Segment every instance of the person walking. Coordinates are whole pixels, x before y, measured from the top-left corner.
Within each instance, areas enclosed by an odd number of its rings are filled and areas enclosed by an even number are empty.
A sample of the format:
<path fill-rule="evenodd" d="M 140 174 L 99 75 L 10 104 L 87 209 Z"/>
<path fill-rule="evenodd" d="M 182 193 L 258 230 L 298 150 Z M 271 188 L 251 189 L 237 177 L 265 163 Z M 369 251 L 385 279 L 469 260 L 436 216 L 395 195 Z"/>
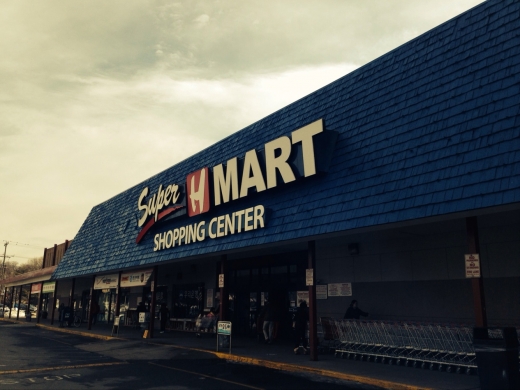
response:
<path fill-rule="evenodd" d="M 352 300 L 352 301 L 344 316 L 344 319 L 359 319 L 361 315 L 362 316 L 366 317 L 369 315 L 368 313 L 363 311 L 358 307 L 358 303 L 357 300 Z"/>
<path fill-rule="evenodd" d="M 273 340 L 273 334 L 275 322 L 275 316 L 274 309 L 270 302 L 266 302 L 261 314 L 260 314 L 263 318 L 263 324 L 264 344 L 271 344 Z"/>
<path fill-rule="evenodd" d="M 160 317 L 160 333 L 164 333 L 165 332 L 166 324 L 169 318 L 169 310 L 166 305 L 166 303 L 162 303 L 159 311 Z"/>

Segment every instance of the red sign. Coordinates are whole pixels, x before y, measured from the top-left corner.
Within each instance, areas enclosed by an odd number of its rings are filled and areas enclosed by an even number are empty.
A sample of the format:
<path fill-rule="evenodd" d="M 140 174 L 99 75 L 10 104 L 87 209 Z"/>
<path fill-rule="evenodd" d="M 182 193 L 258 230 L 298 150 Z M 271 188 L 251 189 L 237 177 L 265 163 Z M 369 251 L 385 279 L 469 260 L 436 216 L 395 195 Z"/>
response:
<path fill-rule="evenodd" d="M 204 213 L 208 211 L 210 207 L 209 190 L 209 169 L 206 167 L 192 173 L 187 176 L 187 186 L 186 184 L 187 197 L 186 201 L 188 209 L 188 214 L 190 217 Z"/>

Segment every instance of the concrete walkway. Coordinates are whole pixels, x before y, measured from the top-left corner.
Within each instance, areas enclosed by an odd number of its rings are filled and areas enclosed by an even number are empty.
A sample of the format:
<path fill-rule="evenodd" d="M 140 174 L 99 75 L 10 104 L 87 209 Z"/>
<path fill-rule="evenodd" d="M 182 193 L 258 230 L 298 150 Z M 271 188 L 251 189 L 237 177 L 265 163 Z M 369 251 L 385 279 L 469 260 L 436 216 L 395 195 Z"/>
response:
<path fill-rule="evenodd" d="M 38 326 L 48 330 L 86 336 L 105 340 L 122 339 L 141 340 L 146 343 L 185 349 L 204 351 L 223 359 L 240 363 L 257 365 L 291 372 L 312 374 L 341 379 L 349 380 L 390 389 L 451 389 L 458 390 L 479 388 L 479 380 L 477 376 L 433 371 L 378 363 L 357 361 L 340 359 L 331 354 L 322 354 L 318 356 L 319 361 L 311 361 L 308 355 L 294 355 L 291 344 L 287 342 L 282 342 L 266 345 L 253 338 L 241 337 L 232 337 L 231 354 L 227 350 L 216 352 L 216 334 L 203 334 L 199 339 L 194 332 L 168 331 L 162 334 L 156 329 L 153 339 L 143 339 L 141 330 L 128 327 L 121 327 L 119 334 L 111 337 L 112 327 L 105 324 L 96 324 L 89 332 L 85 324 L 78 328 L 61 328 L 56 324 L 50 326 L 50 321 L 42 321 L 39 325 L 34 322 L 19 321 L 0 318 L 0 320 L 17 322 L 26 326 Z"/>

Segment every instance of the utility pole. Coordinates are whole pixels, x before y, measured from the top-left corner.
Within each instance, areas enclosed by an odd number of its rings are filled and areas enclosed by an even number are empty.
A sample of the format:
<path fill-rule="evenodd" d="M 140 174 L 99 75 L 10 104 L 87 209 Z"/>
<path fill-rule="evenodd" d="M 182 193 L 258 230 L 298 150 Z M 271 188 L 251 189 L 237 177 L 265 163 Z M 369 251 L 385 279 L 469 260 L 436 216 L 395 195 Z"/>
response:
<path fill-rule="evenodd" d="M 6 252 L 9 241 L 4 241 L 4 251 L 2 267 L 2 282 L 0 285 L 1 292 L 5 294 L 4 287 L 5 272 L 5 268 Z M 5 302 L 5 299 L 4 300 Z"/>
<path fill-rule="evenodd" d="M 9 241 L 4 241 L 4 251 L 2 267 L 2 280 L 5 279 L 5 267 L 6 253 L 7 247 L 9 243 Z"/>

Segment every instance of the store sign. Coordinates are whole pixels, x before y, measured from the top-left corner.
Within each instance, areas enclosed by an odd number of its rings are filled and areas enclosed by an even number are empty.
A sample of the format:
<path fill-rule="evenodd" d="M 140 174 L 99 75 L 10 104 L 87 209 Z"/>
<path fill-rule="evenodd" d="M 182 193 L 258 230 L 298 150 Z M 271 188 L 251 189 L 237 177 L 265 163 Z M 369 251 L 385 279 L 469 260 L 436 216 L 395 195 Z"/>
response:
<path fill-rule="evenodd" d="M 327 299 L 328 296 L 327 291 L 327 285 L 316 285 L 316 299 L 321 300 L 323 299 Z"/>
<path fill-rule="evenodd" d="M 146 286 L 153 272 L 153 269 L 149 269 L 147 270 L 143 270 L 130 272 L 121 274 L 121 288 L 125 287 Z"/>
<path fill-rule="evenodd" d="M 465 256 L 465 260 L 466 278 L 480 278 L 481 276 L 480 263 L 479 254 L 466 254 Z"/>
<path fill-rule="evenodd" d="M 109 275 L 97 276 L 95 278 L 94 285 L 94 289 L 98 290 L 103 289 L 107 289 L 116 288 L 118 287 L 119 275 L 117 274 L 111 274 L 113 275 Z"/>
<path fill-rule="evenodd" d="M 55 283 L 57 282 L 47 282 L 43 284 L 42 293 L 54 293 L 55 289 Z"/>
<path fill-rule="evenodd" d="M 41 283 L 36 283 L 31 285 L 31 294 L 35 294 L 40 293 L 40 292 L 42 285 Z"/>
<path fill-rule="evenodd" d="M 291 136 L 282 136 L 265 144 L 263 150 L 250 150 L 241 158 L 235 157 L 212 168 L 204 167 L 187 175 L 185 184 L 161 184 L 153 195 L 149 195 L 148 186 L 141 191 L 137 204 L 140 215 L 137 225 L 142 228 L 135 240 L 138 244 L 154 224 L 167 216 L 178 217 L 185 214 L 174 212 L 187 207 L 187 215 L 191 217 L 207 213 L 212 207 L 227 203 L 292 182 L 300 178 L 313 176 L 319 172 L 327 170 L 337 136 L 336 132 L 324 130 L 323 120 L 320 119 L 291 133 Z M 255 206 L 254 216 L 248 214 L 253 212 L 246 209 L 197 223 L 178 228 L 154 237 L 154 251 L 204 240 L 207 236 L 211 239 L 264 227 L 264 206 Z M 184 197 L 183 188 L 187 191 Z"/>
<path fill-rule="evenodd" d="M 314 274 L 313 269 L 306 269 L 306 286 L 313 286 L 314 284 Z"/>

